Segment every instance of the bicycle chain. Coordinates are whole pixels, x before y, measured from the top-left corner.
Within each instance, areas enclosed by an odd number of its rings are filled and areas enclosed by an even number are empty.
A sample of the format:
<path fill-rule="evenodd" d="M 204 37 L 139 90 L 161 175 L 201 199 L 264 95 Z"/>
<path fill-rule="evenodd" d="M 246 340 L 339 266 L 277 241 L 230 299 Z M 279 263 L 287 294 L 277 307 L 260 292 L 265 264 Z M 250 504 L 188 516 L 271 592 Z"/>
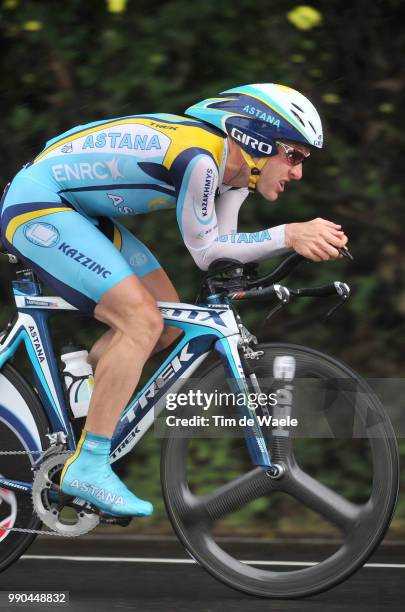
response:
<path fill-rule="evenodd" d="M 3 530 L 9 532 L 17 532 L 31 534 L 53 536 L 65 538 L 74 537 L 67 534 L 62 534 L 52 531 L 42 530 L 38 530 L 21 528 L 9 527 L 11 528 L 2 527 Z M 3 455 L 44 455 L 48 451 L 0 451 L 0 456 Z"/>
<path fill-rule="evenodd" d="M 4 527 L 3 525 L 3 530 L 9 532 L 13 531 L 16 532 L 31 534 L 51 536 L 55 536 L 65 538 L 74 538 L 79 536 L 67 533 L 62 534 L 55 531 L 27 529 L 29 528 Z M 3 455 L 47 455 L 52 448 L 52 446 L 45 451 L 0 451 L 0 456 Z M 63 451 L 67 454 L 73 455 L 75 451 L 67 451 Z M 33 507 L 35 513 L 36 513 L 35 506 Z"/>

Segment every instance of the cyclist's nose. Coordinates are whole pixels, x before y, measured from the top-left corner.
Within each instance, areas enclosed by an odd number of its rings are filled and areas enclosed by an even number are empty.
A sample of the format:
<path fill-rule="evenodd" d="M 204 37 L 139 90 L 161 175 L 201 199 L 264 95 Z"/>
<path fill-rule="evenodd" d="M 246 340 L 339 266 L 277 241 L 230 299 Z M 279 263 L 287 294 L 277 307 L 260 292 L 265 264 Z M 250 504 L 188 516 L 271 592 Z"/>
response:
<path fill-rule="evenodd" d="M 297 165 L 292 167 L 290 171 L 290 177 L 295 180 L 299 180 L 302 178 L 303 172 L 302 167 L 302 163 L 297 164 Z"/>

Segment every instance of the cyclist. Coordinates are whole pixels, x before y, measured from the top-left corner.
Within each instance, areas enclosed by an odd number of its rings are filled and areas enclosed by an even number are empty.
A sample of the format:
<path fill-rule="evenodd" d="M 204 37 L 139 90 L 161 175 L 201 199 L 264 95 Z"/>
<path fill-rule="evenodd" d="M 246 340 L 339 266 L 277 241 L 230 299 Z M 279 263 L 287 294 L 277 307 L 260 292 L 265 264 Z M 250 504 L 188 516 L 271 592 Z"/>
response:
<path fill-rule="evenodd" d="M 152 352 L 168 346 L 180 331 L 164 326 L 155 301 L 180 301 L 176 291 L 152 252 L 114 218 L 175 207 L 182 238 L 197 265 L 204 270 L 218 257 L 230 257 L 244 263 L 268 258 L 288 247 L 315 261 L 337 258 L 347 239 L 340 225 L 321 219 L 279 226 L 252 233 L 237 232 L 238 211 L 249 192 L 257 190 L 267 201 L 275 201 L 290 181 L 302 179 L 302 163 L 314 148 L 322 148 L 322 125 L 317 111 L 308 99 L 295 90 L 277 84 L 252 84 L 231 89 L 189 107 L 183 116 L 164 114 L 121 117 L 78 126 L 49 141 L 42 152 L 17 174 L 3 197 L 1 222 L 3 240 L 9 249 L 35 270 L 40 278 L 76 307 L 91 314 L 111 328 L 96 344 L 91 353 L 92 362 L 96 364 L 94 390 L 85 427 L 76 451 L 63 468 L 61 482 L 62 492 L 87 500 L 107 514 L 136 516 L 151 515 L 153 506 L 130 492 L 109 466 L 111 438 L 119 417 L 139 379 L 143 365 Z"/>

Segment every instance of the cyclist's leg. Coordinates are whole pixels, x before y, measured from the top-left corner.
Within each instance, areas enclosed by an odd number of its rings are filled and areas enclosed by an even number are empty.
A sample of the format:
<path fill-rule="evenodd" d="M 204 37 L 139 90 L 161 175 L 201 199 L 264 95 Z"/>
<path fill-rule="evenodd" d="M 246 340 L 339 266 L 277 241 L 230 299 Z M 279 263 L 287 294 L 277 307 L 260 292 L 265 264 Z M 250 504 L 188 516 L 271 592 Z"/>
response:
<path fill-rule="evenodd" d="M 158 340 L 163 326 L 161 317 L 153 297 L 145 288 L 117 249 L 88 219 L 66 207 L 57 212 L 48 212 L 52 207 L 36 211 L 35 220 L 25 221 L 16 217 L 8 224 L 8 228 L 18 226 L 13 235 L 6 230 L 11 246 L 25 262 L 32 266 L 42 279 L 58 290 L 60 295 L 82 310 L 91 313 L 114 329 L 111 349 L 119 356 L 117 363 L 96 370 L 95 377 L 96 384 L 89 411 L 89 419 L 94 433 L 111 436 L 119 416 L 130 397 L 138 381 L 144 363 Z"/>
<path fill-rule="evenodd" d="M 110 367 L 101 369 L 101 376 L 97 367 L 95 377 L 96 385 L 90 405 L 87 428 L 97 434 L 111 436 L 119 416 L 131 396 L 140 376 L 143 365 L 160 336 L 163 324 L 153 296 L 144 287 L 122 255 L 92 222 L 73 210 L 63 206 L 55 213 L 55 205 L 41 205 L 45 207 L 32 213 L 26 222 L 26 213 L 14 217 L 7 225 L 5 234 L 11 246 L 44 280 L 57 289 L 60 295 L 82 310 L 90 313 L 111 326 L 114 333 L 110 344 L 114 342 L 113 351 L 120 354 L 118 362 Z M 99 314 L 97 307 L 105 303 Z M 109 386 L 105 388 L 105 377 Z M 110 310 L 114 311 L 110 317 Z"/>
<path fill-rule="evenodd" d="M 143 243 L 124 226 L 111 218 L 103 217 L 98 219 L 98 227 L 103 233 L 120 251 L 144 286 L 156 301 L 179 302 L 179 297 L 175 288 L 167 274 L 161 267 L 158 261 L 145 244 Z M 95 369 L 101 355 L 108 346 L 114 334 L 114 330 L 110 329 L 101 336 L 93 346 L 90 352 L 89 361 Z M 171 326 L 165 326 L 162 333 L 152 352 L 155 353 L 166 348 L 176 340 L 181 334 L 181 330 Z"/>
<path fill-rule="evenodd" d="M 152 504 L 138 498 L 128 490 L 112 470 L 109 461 L 111 438 L 120 414 L 127 403 L 139 378 L 144 364 L 159 336 L 163 325 L 161 317 L 154 300 L 135 276 L 131 274 L 109 289 L 101 298 L 95 309 L 95 317 L 110 326 L 114 332 L 113 338 L 98 362 L 95 374 L 95 384 L 84 431 L 76 452 L 66 463 L 61 478 L 61 486 L 64 493 L 84 498 L 110 514 L 136 516 L 150 515 L 153 510 Z M 111 247 L 122 257 L 112 244 Z"/>
<path fill-rule="evenodd" d="M 161 268 L 148 274 L 140 279 L 145 288 L 152 294 L 156 301 L 179 302 L 179 297 L 168 276 L 164 270 Z M 114 335 L 114 330 L 110 329 L 103 334 L 94 344 L 91 348 L 88 359 L 94 370 L 101 356 L 108 346 Z M 151 353 L 151 355 L 163 350 L 172 344 L 182 333 L 180 329 L 171 326 L 165 325 L 161 334 L 156 344 Z"/>
<path fill-rule="evenodd" d="M 140 280 L 145 287 L 153 296 L 157 301 L 176 302 L 180 301 L 178 294 L 166 272 L 161 268 L 150 273 Z M 180 329 L 166 324 L 161 335 L 153 350 L 153 354 L 165 349 L 173 343 L 183 333 Z"/>
<path fill-rule="evenodd" d="M 130 275 L 115 285 L 104 294 L 95 309 L 95 317 L 110 326 L 115 333 L 99 360 L 95 373 L 95 384 L 84 431 L 76 452 L 66 463 L 61 476 L 61 485 L 63 493 L 82 497 L 94 503 L 108 513 L 133 516 L 151 515 L 153 509 L 152 504 L 139 499 L 129 491 L 112 470 L 109 461 L 111 438 L 120 414 L 131 396 L 134 386 L 138 381 L 144 364 L 161 333 L 163 326 L 162 319 L 153 298 L 134 275 Z M 88 480 L 90 472 L 94 479 Z"/>
<path fill-rule="evenodd" d="M 62 477 L 62 488 L 64 492 L 81 496 L 113 514 L 151 514 L 152 506 L 131 494 L 112 471 L 108 462 L 110 438 L 120 414 L 138 381 L 144 363 L 160 336 L 163 326 L 162 319 L 152 296 L 133 273 L 131 268 L 121 254 L 91 221 L 59 202 L 59 207 L 55 201 L 42 202 L 9 205 L 3 212 L 2 220 L 3 236 L 8 247 L 34 269 L 42 279 L 56 289 L 60 295 L 76 306 L 110 325 L 115 332 L 113 339 L 98 365 L 95 376 L 96 382 L 85 433 L 74 456 L 65 467 Z M 108 504 L 98 493 L 100 478 L 109 496 Z M 88 486 L 92 474 L 95 474 L 95 481 Z M 68 487 L 75 482 L 76 490 Z M 69 468 L 71 473 L 66 485 Z M 82 473 L 82 481 L 77 477 Z"/>

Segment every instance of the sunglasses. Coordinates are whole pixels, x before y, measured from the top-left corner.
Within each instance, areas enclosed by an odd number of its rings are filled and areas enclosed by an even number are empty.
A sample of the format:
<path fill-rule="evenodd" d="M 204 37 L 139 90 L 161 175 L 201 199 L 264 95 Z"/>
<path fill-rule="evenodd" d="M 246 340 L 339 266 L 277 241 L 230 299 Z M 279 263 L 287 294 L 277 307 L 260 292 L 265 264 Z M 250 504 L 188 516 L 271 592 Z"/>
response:
<path fill-rule="evenodd" d="M 282 147 L 285 152 L 288 164 L 291 166 L 295 166 L 301 163 L 310 156 L 310 151 L 304 151 L 293 146 L 284 143 L 276 140 L 276 144 L 281 147 Z"/>

